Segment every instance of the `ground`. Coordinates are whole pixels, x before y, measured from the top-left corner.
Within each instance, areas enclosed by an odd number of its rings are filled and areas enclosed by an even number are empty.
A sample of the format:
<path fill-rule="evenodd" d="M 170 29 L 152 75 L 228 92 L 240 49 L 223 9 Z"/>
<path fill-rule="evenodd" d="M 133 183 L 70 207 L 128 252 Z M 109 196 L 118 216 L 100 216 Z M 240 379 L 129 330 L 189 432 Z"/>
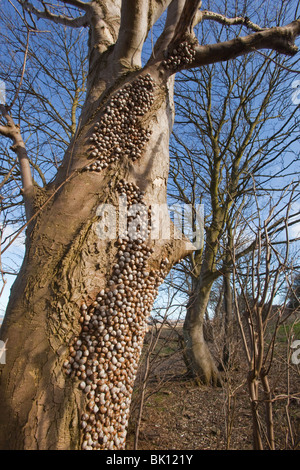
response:
<path fill-rule="evenodd" d="M 137 449 L 142 450 L 248 450 L 253 449 L 252 438 L 252 420 L 246 378 L 247 366 L 243 357 L 243 352 L 238 344 L 234 352 L 233 365 L 227 372 L 221 372 L 224 387 L 198 386 L 194 380 L 186 377 L 186 370 L 178 342 L 174 335 L 174 329 L 164 328 L 156 346 L 152 351 L 149 377 L 146 389 Z M 270 373 L 270 378 L 273 395 L 276 449 L 300 449 L 300 374 L 299 366 L 287 366 L 286 354 L 287 350 L 286 343 L 282 340 L 275 355 Z M 134 439 L 136 431 L 137 417 L 141 395 L 141 386 L 145 369 L 144 361 L 135 387 L 127 445 L 128 450 L 134 449 Z M 151 335 L 149 332 L 144 349 L 144 359 L 151 348 Z"/>

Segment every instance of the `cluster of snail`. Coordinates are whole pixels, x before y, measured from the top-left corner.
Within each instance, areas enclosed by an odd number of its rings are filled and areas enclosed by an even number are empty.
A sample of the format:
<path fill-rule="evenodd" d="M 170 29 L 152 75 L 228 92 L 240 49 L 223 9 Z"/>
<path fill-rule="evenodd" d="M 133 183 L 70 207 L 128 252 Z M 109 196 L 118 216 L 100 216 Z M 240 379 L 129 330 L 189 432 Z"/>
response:
<path fill-rule="evenodd" d="M 86 411 L 81 415 L 82 450 L 111 450 L 124 449 L 132 393 L 140 355 L 147 326 L 147 319 L 158 291 L 158 287 L 166 275 L 167 257 L 157 269 L 148 270 L 148 260 L 153 251 L 142 232 L 137 231 L 134 238 L 126 234 L 116 240 L 117 253 L 111 276 L 106 288 L 101 291 L 93 304 L 88 307 L 84 303 L 80 319 L 81 331 L 70 343 L 70 357 L 64 364 L 67 374 L 77 378 L 79 387 L 87 398 Z M 143 202 L 143 192 L 134 184 L 121 180 L 117 187 L 118 193 L 126 195 L 129 207 L 136 203 L 147 211 L 146 206 Z"/>
<path fill-rule="evenodd" d="M 185 42 L 180 43 L 177 47 L 173 49 L 172 53 L 168 55 L 168 57 L 161 63 L 165 68 L 175 70 L 181 66 L 186 64 L 190 64 L 194 60 L 196 53 L 195 48 L 194 50 L 194 45 L 187 41 L 183 41 Z"/>
<path fill-rule="evenodd" d="M 145 144 L 150 138 L 151 132 L 141 127 L 140 118 L 148 112 L 154 100 L 154 82 L 150 74 L 146 74 L 127 84 L 111 98 L 101 118 L 101 122 L 97 122 L 93 129 L 93 133 L 90 139 L 91 145 L 89 155 L 94 161 L 86 167 L 87 170 L 100 171 L 105 168 L 111 163 L 117 161 L 123 156 L 127 156 L 133 161 L 137 160 L 141 155 L 142 150 Z"/>

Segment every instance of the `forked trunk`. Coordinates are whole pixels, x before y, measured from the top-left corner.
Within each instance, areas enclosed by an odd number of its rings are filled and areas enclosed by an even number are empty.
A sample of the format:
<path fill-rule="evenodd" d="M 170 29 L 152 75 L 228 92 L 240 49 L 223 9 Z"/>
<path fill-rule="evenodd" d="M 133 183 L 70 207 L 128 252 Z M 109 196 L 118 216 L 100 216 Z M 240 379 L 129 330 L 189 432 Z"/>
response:
<path fill-rule="evenodd" d="M 158 287 L 173 263 L 188 253 L 184 240 L 167 239 L 162 242 L 151 239 L 149 231 L 149 205 L 166 203 L 166 186 L 168 174 L 168 144 L 172 121 L 172 86 L 168 89 L 153 78 L 151 72 L 140 75 L 134 74 L 103 100 L 95 113 L 87 119 L 68 151 L 69 157 L 45 196 L 48 201 L 41 211 L 31 232 L 27 234 L 27 248 L 23 266 L 15 283 L 1 332 L 1 339 L 7 342 L 6 364 L 1 374 L 0 449 L 124 449 L 131 395 L 147 321 Z M 123 219 L 127 213 L 120 201 L 131 211 L 126 224 Z"/>

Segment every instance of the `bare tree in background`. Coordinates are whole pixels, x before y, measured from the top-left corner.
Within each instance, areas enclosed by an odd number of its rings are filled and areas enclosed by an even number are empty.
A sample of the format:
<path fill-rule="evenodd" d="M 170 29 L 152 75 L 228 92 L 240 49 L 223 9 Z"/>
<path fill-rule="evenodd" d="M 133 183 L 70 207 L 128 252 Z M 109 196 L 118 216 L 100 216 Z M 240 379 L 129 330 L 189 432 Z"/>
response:
<path fill-rule="evenodd" d="M 0 42 L 3 55 L 0 66 L 0 78 L 5 85 L 7 98 L 12 96 L 15 123 L 22 126 L 22 132 L 33 177 L 37 191 L 47 185 L 55 175 L 65 153 L 75 132 L 85 96 L 87 69 L 87 49 L 86 45 L 87 35 L 84 29 L 78 30 L 61 26 L 49 22 L 45 30 L 40 31 L 31 20 L 29 25 L 25 18 L 20 17 L 7 9 L 2 12 L 2 28 L 0 34 Z M 24 222 L 21 173 L 11 143 L 8 139 L 0 139 L 1 177 L 2 210 L 12 231 L 21 226 Z"/>
<path fill-rule="evenodd" d="M 77 128 L 54 177 L 41 188 L 34 179 L 27 146 L 14 111 L 15 98 L 1 107 L 0 134 L 12 142 L 20 172 L 27 226 L 25 259 L 13 287 L 0 337 L 10 345 L 1 378 L 0 447 L 5 449 L 121 449 L 125 447 L 128 416 L 133 384 L 145 332 L 145 323 L 160 284 L 172 266 L 192 250 L 183 238 L 160 241 L 140 237 L 101 238 L 96 230 L 105 214 L 97 209 L 105 204 L 115 205 L 126 195 L 129 209 L 139 202 L 139 216 L 147 214 L 147 205 L 166 204 L 166 188 L 169 166 L 169 139 L 174 118 L 173 95 L 174 74 L 180 70 L 196 68 L 212 63 L 230 60 L 255 50 L 270 49 L 285 55 L 296 55 L 295 40 L 300 33 L 300 21 L 291 17 L 285 26 L 278 27 L 275 21 L 263 28 L 245 16 L 231 17 L 201 9 L 201 1 L 167 0 L 111 0 L 101 1 L 61 0 L 58 4 L 20 0 L 12 5 L 23 18 L 29 44 L 32 29 L 36 30 L 39 23 L 44 31 L 48 22 L 75 29 L 87 28 L 89 32 L 87 92 Z M 199 44 L 195 31 L 196 24 L 209 20 L 215 24 L 244 26 L 227 41 Z M 166 20 L 160 35 L 143 67 L 141 62 L 142 50 L 149 32 L 166 11 Z"/>
<path fill-rule="evenodd" d="M 278 360 L 278 332 L 282 325 L 286 325 L 292 313 L 287 307 L 287 297 L 282 299 L 282 287 L 292 275 L 294 267 L 293 262 L 290 258 L 291 241 L 289 233 L 289 224 L 291 220 L 291 205 L 299 198 L 295 187 L 291 188 L 290 195 L 284 200 L 285 192 L 274 202 L 270 197 L 270 201 L 264 209 L 257 204 L 257 212 L 251 222 L 244 220 L 242 216 L 237 218 L 236 227 L 244 226 L 249 233 L 251 239 L 251 250 L 248 263 L 239 263 L 236 258 L 238 251 L 233 243 L 231 255 L 233 262 L 233 284 L 235 309 L 248 365 L 247 381 L 252 415 L 253 431 L 253 449 L 265 449 L 276 450 L 276 427 L 274 423 L 274 405 L 277 400 L 291 400 L 292 394 L 289 385 L 285 395 L 277 397 L 270 377 L 270 373 L 275 361 Z M 289 433 L 293 439 L 292 427 L 290 424 Z M 290 369 L 290 360 L 286 365 L 286 370 Z M 294 387 L 297 391 L 297 383 Z"/>
<path fill-rule="evenodd" d="M 205 318 L 209 305 L 211 292 L 216 279 L 223 275 L 225 287 L 224 299 L 225 305 L 225 324 L 226 328 L 223 363 L 229 360 L 228 343 L 230 332 L 232 305 L 230 286 L 231 268 L 230 250 L 232 225 L 241 207 L 246 211 L 251 203 L 253 177 L 257 182 L 257 191 L 264 197 L 265 191 L 273 187 L 275 192 L 285 177 L 290 180 L 293 166 L 298 158 L 296 144 L 299 140 L 298 123 L 298 109 L 291 102 L 290 75 L 285 58 L 276 57 L 274 62 L 272 52 L 263 55 L 251 54 L 232 62 L 224 62 L 182 72 L 178 78 L 175 93 L 176 114 L 172 147 L 169 192 L 174 201 L 194 205 L 204 203 L 205 219 L 204 246 L 182 262 L 179 269 L 189 280 L 188 301 L 184 332 L 186 346 L 185 350 L 190 372 L 203 383 L 219 384 L 220 379 L 217 367 L 205 340 Z M 209 34 L 219 41 L 231 33 L 226 30 L 210 29 L 204 21 L 199 32 L 203 42 Z M 286 13 L 283 9 L 278 15 L 278 22 L 283 21 Z M 267 16 L 267 8 L 273 9 L 271 5 L 263 7 Z"/>

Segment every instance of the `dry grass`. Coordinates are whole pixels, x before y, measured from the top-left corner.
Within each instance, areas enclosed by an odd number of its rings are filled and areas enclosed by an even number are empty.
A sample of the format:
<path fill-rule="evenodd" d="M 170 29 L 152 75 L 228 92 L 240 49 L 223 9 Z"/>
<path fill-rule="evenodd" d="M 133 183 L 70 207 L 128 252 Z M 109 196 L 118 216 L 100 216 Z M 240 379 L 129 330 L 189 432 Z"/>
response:
<path fill-rule="evenodd" d="M 138 445 L 138 450 L 252 450 L 252 421 L 246 380 L 247 366 L 243 359 L 243 352 L 238 343 L 235 349 L 232 369 L 221 373 L 224 383 L 223 387 L 198 386 L 186 376 L 186 371 L 176 333 L 169 328 L 164 328 L 154 352 L 151 356 L 152 360 L 143 409 Z M 288 368 L 286 360 L 287 347 L 285 341 L 279 341 L 270 375 L 270 379 L 274 400 L 274 412 L 276 449 L 300 449 L 300 379 L 299 370 L 295 366 Z M 142 362 L 135 388 L 127 444 L 128 449 L 134 449 L 134 438 L 140 394 L 140 385 L 144 370 Z M 289 371 L 289 392 L 291 399 L 286 399 L 288 371 Z M 144 347 L 144 355 L 149 347 L 150 333 Z"/>

